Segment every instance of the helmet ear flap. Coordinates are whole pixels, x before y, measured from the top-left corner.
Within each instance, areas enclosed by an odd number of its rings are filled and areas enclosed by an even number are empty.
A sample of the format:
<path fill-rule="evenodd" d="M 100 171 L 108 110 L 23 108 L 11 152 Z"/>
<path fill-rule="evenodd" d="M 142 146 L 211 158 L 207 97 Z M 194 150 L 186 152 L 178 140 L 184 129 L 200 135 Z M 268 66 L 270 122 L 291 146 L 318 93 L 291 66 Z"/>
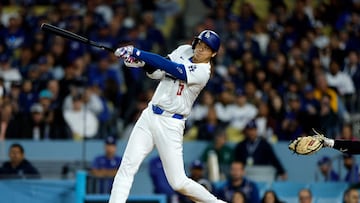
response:
<path fill-rule="evenodd" d="M 199 38 L 195 38 L 192 42 L 191 46 L 192 44 L 192 49 L 195 49 L 196 44 L 197 45 L 200 40 Z"/>

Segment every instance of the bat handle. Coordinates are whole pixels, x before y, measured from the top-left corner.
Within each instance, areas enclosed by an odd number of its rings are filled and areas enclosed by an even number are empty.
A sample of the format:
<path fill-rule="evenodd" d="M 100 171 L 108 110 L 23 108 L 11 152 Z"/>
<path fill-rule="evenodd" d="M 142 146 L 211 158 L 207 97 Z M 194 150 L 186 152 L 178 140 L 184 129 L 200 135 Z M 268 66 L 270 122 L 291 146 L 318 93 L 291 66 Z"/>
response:
<path fill-rule="evenodd" d="M 101 48 L 104 50 L 114 53 L 116 50 L 115 49 L 103 46 Z"/>

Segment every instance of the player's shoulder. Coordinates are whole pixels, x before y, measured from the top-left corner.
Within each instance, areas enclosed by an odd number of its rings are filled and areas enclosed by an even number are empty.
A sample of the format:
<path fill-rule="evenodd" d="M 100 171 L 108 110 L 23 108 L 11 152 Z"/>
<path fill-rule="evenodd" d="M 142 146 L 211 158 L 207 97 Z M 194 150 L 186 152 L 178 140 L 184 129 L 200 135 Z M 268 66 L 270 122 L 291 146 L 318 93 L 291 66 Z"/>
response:
<path fill-rule="evenodd" d="M 187 45 L 181 45 L 176 48 L 172 53 L 172 54 L 177 53 L 177 54 L 188 53 L 192 53 L 193 51 L 192 46 L 190 45 L 185 44 Z"/>
<path fill-rule="evenodd" d="M 184 44 L 184 45 L 177 46 L 179 47 L 176 49 L 181 50 L 190 50 L 188 49 L 192 50 L 192 46 L 188 44 Z"/>

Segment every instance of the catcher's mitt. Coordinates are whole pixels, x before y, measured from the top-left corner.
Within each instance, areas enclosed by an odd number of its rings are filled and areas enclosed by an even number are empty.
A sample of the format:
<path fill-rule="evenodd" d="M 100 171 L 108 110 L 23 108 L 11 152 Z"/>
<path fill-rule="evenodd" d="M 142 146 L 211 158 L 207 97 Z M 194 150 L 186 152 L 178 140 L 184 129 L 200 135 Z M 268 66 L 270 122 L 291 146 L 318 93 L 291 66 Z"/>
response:
<path fill-rule="evenodd" d="M 324 145 L 324 135 L 319 133 L 314 130 L 315 134 L 316 135 L 310 136 L 298 137 L 298 138 L 290 142 L 289 147 L 289 149 L 293 151 L 294 153 L 302 155 L 309 155 L 313 154 L 321 149 Z"/>

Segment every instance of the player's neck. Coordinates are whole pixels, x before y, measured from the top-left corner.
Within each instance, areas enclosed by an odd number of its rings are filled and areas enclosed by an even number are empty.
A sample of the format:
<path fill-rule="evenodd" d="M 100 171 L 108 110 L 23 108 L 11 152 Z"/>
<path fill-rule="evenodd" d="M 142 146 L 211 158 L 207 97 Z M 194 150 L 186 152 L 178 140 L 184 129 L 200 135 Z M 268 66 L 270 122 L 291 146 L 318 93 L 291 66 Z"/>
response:
<path fill-rule="evenodd" d="M 191 57 L 190 59 L 192 63 L 207 63 L 211 60 L 209 59 L 205 59 L 201 60 L 195 57 Z"/>

